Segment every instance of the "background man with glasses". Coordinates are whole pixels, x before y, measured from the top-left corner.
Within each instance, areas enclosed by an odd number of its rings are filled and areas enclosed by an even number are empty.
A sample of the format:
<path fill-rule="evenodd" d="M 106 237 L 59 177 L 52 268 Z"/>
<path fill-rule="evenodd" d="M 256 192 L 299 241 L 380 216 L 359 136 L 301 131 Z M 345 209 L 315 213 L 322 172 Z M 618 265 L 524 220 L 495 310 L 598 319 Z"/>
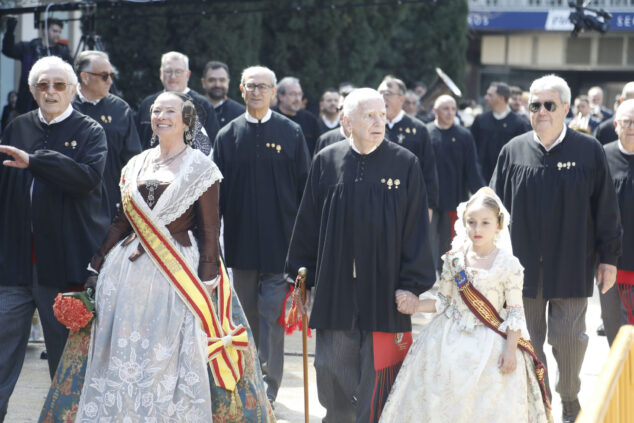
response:
<path fill-rule="evenodd" d="M 525 268 L 524 305 L 528 330 L 540 360 L 546 363 L 543 347 L 547 332 L 559 370 L 556 388 L 561 397 L 564 423 L 574 422 L 580 409 L 578 394 L 581 382 L 579 376 L 588 341 L 585 324 L 588 297 L 592 296 L 595 271 L 597 287 L 604 293 L 615 283 L 617 258 L 621 255 L 622 232 L 616 195 L 603 149 L 596 139 L 566 127 L 564 122 L 570 106 L 570 89 L 563 79 L 553 74 L 534 80 L 530 88 L 529 108 L 532 131 L 514 138 L 502 148 L 490 185 L 496 191 L 511 214 L 510 230 L 514 253 Z M 547 379 L 546 388 L 550 391 Z"/>
<path fill-rule="evenodd" d="M 429 219 L 432 219 L 433 212 L 438 206 L 438 177 L 435 158 L 428 131 L 423 122 L 406 114 L 403 108 L 406 91 L 406 87 L 403 81 L 388 75 L 384 79 L 379 86 L 378 91 L 383 96 L 386 106 L 386 118 L 385 139 L 394 142 L 407 149 L 417 156 L 422 170 L 426 187 Z"/>
<path fill-rule="evenodd" d="M 58 57 L 50 56 L 38 60 L 31 69 L 28 80 L 39 108 L 18 117 L 10 123 L 4 132 L 0 146 L 0 221 L 3 225 L 0 240 L 0 382 L 0 423 L 5 417 L 9 398 L 21 371 L 34 312 L 37 307 L 43 328 L 50 375 L 54 375 L 66 341 L 67 331 L 53 316 L 52 306 L 57 294 L 83 285 L 88 276 L 87 263 L 102 241 L 110 222 L 104 205 L 105 189 L 102 179 L 107 153 L 105 130 L 92 119 L 74 110 L 70 104 L 76 89 L 77 78 L 71 66 Z"/>
<path fill-rule="evenodd" d="M 107 192 L 107 208 L 112 220 L 116 213 L 116 204 L 121 202 L 119 183 L 122 168 L 131 157 L 141 152 L 141 148 L 132 110 L 125 101 L 109 92 L 115 74 L 107 53 L 87 50 L 80 53 L 76 58 L 74 68 L 79 80 L 79 87 L 72 103 L 73 107 L 82 113 L 91 117 L 105 129 L 108 145 L 108 155 L 103 177 Z"/>
<path fill-rule="evenodd" d="M 289 281 L 283 269 L 293 226 L 302 195 L 310 164 L 308 152 L 300 126 L 269 108 L 270 101 L 276 92 L 276 78 L 274 72 L 264 66 L 247 67 L 242 74 L 240 88 L 246 107 L 246 113 L 232 121 L 220 130 L 215 142 L 213 158 L 224 176 L 220 189 L 220 212 L 224 222 L 224 240 L 226 264 L 233 268 L 234 286 L 246 315 L 257 345 L 268 396 L 272 404 L 275 399 L 282 379 L 284 352 L 284 329 L 278 322 Z"/>
<path fill-rule="evenodd" d="M 150 118 L 150 107 L 158 95 L 165 91 L 173 91 L 186 94 L 190 97 L 196 108 L 197 113 L 197 117 L 212 142 L 215 138 L 219 130 L 219 126 L 214 108 L 209 101 L 203 96 L 187 86 L 191 73 L 189 66 L 189 60 L 187 56 L 181 53 L 174 51 L 163 54 L 161 58 L 160 77 L 164 90 L 153 94 L 145 98 L 140 104 L 136 118 L 137 127 L 141 143 L 142 149 L 147 149 L 151 147 L 152 132 Z M 207 155 L 211 151 L 202 151 Z"/>

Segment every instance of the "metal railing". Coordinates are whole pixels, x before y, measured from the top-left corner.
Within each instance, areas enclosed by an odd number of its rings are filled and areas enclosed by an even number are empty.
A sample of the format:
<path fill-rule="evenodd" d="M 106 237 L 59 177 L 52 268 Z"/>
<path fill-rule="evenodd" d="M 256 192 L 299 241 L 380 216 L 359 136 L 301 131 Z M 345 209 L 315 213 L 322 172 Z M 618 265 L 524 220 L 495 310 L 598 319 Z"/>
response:
<path fill-rule="evenodd" d="M 590 403 L 585 405 L 575 423 L 629 423 L 634 422 L 634 326 L 626 325 L 621 328 L 610 350 L 609 356 L 598 378 Z"/>

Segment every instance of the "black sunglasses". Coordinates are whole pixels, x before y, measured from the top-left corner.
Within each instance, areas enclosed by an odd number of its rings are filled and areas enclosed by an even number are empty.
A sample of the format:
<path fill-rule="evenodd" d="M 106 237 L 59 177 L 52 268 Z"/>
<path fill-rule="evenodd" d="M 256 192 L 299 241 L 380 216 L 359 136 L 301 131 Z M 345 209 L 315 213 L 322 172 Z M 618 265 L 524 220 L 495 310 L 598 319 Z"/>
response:
<path fill-rule="evenodd" d="M 545 101 L 544 103 L 538 102 L 532 102 L 530 103 L 528 108 L 531 113 L 538 113 L 541 109 L 542 105 L 548 112 L 553 112 L 557 109 L 557 105 L 555 102 L 551 101 Z"/>
<path fill-rule="evenodd" d="M 87 73 L 92 75 L 99 76 L 103 79 L 104 82 L 108 80 L 108 78 L 114 79 L 116 75 L 114 72 L 109 73 L 107 72 L 96 73 L 85 71 Z"/>

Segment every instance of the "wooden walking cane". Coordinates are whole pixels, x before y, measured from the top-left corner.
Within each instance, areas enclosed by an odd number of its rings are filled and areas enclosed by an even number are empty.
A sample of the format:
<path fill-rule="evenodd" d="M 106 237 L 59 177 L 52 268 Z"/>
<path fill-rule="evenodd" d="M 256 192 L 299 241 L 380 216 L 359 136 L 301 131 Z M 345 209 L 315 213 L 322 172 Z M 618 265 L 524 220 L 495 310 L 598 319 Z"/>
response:
<path fill-rule="evenodd" d="M 298 272 L 298 275 L 296 281 L 297 286 L 295 287 L 301 289 L 301 304 L 300 308 L 302 315 L 302 336 L 303 358 L 303 368 L 304 390 L 304 399 L 305 423 L 309 423 L 309 401 L 308 378 L 308 362 L 307 339 L 307 326 L 308 320 L 307 311 L 305 307 L 306 299 L 306 286 L 305 281 L 307 273 L 307 269 L 305 267 L 301 267 Z"/>

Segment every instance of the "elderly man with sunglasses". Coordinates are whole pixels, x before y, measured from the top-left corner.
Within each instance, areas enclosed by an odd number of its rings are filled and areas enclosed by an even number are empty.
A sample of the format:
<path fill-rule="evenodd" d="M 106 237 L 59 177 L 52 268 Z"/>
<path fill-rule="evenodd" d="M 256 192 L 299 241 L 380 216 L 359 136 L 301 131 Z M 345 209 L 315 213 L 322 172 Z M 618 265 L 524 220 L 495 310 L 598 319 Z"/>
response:
<path fill-rule="evenodd" d="M 105 130 L 92 119 L 74 110 L 70 104 L 76 90 L 77 78 L 71 66 L 58 57 L 50 56 L 38 60 L 31 69 L 28 80 L 31 92 L 39 108 L 18 117 L 10 123 L 3 134 L 0 146 L 0 218 L 2 234 L 0 238 L 0 362 L 0 423 L 4 420 L 9 399 L 22 368 L 34 309 L 38 310 L 43 327 L 50 375 L 54 375 L 63 350 L 68 332 L 54 317 L 52 307 L 57 294 L 83 285 L 88 275 L 86 265 L 102 241 L 109 224 L 102 178 L 107 154 Z"/>
<path fill-rule="evenodd" d="M 74 68 L 79 80 L 79 86 L 72 105 L 75 109 L 92 118 L 104 128 L 108 144 L 108 155 L 103 177 L 106 186 L 108 207 L 111 219 L 116 215 L 116 205 L 121 202 L 119 184 L 121 170 L 131 157 L 141 152 L 141 147 L 134 119 L 134 113 L 125 101 L 109 92 L 115 76 L 113 68 L 106 53 L 99 51 L 88 50 L 79 53 L 75 60 Z"/>
<path fill-rule="evenodd" d="M 570 106 L 570 89 L 563 79 L 554 75 L 548 75 L 534 81 L 530 88 L 529 116 L 533 131 L 514 138 L 502 148 L 490 185 L 494 188 L 511 214 L 510 229 L 514 253 L 525 268 L 525 278 L 523 291 L 527 326 L 538 356 L 542 362 L 547 363 L 543 348 L 547 333 L 559 371 L 556 389 L 562 400 L 563 422 L 574 422 L 580 409 L 578 394 L 581 382 L 579 376 L 588 341 L 585 324 L 588 297 L 593 296 L 593 282 L 596 272 L 596 283 L 600 292 L 606 292 L 615 284 L 617 259 L 621 254 L 622 232 L 618 205 L 605 154 L 599 142 L 594 138 L 566 127 L 564 121 Z"/>

